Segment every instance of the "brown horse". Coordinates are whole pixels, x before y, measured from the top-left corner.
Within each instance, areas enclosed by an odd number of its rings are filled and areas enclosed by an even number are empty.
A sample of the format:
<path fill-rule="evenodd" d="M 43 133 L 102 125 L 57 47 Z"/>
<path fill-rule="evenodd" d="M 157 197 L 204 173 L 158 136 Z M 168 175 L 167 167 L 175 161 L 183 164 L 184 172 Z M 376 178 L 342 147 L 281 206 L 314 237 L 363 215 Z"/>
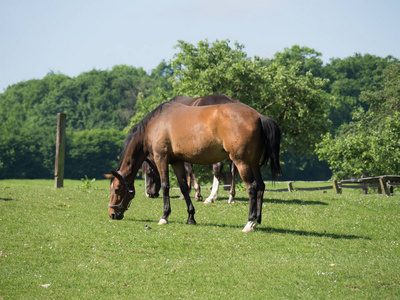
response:
<path fill-rule="evenodd" d="M 196 164 L 213 164 L 229 158 L 234 162 L 249 194 L 249 209 L 248 224 L 244 227 L 243 232 L 252 231 L 261 222 L 262 214 L 262 203 L 265 186 L 260 171 L 260 160 L 263 155 L 261 165 L 265 165 L 269 159 L 273 179 L 280 173 L 279 155 L 281 132 L 276 122 L 267 117 L 263 116 L 253 109 L 241 103 L 227 104 L 212 106 L 194 107 L 172 102 L 166 102 L 158 107 L 130 130 L 128 141 L 122 152 L 117 170 L 112 172 L 108 213 L 112 219 L 122 219 L 131 201 L 135 197 L 134 180 L 136 175 L 143 162 L 147 157 L 151 157 L 154 161 L 160 174 L 164 203 L 164 213 L 159 222 L 160 225 L 168 223 L 168 218 L 171 212 L 169 192 L 169 176 L 168 164 L 172 166 L 187 204 L 188 218 L 186 224 L 196 224 L 194 217 L 195 210 L 189 195 L 185 174 L 184 161 Z"/>
<path fill-rule="evenodd" d="M 184 104 L 190 106 L 205 106 L 232 103 L 239 103 L 241 102 L 226 95 L 215 94 L 197 98 L 193 98 L 185 96 L 177 96 L 170 100 L 170 101 Z M 145 193 L 147 197 L 152 198 L 158 197 L 160 188 L 161 188 L 160 177 L 157 170 L 150 161 L 146 160 L 142 166 L 142 173 L 145 180 Z M 212 203 L 217 199 L 218 195 L 219 185 L 222 174 L 223 162 L 219 162 L 213 165 L 213 170 L 214 176 L 212 189 L 209 197 L 203 203 Z M 189 189 L 190 191 L 192 182 L 195 190 L 195 201 L 202 201 L 201 190 L 194 173 L 192 164 L 185 162 L 185 165 Z M 230 193 L 228 203 L 234 203 L 235 191 L 235 178 L 237 170 L 234 164 L 230 161 L 231 180 Z"/>

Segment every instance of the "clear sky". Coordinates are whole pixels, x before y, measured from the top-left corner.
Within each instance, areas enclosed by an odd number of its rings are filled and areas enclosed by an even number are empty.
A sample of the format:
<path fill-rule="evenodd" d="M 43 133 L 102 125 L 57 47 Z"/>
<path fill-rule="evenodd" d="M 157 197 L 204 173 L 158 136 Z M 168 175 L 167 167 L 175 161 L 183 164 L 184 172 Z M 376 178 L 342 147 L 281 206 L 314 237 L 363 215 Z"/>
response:
<path fill-rule="evenodd" d="M 251 58 L 255 55 L 266 58 L 296 44 L 309 47 L 321 52 L 325 63 L 331 58 L 343 58 L 359 53 L 367 53 L 383 57 L 390 55 L 400 59 L 400 0 L 142 0 L 0 0 L 0 94 L 9 85 L 25 80 L 42 78 L 50 71 L 58 72 L 72 77 L 93 69 L 107 70 L 118 64 L 142 67 L 149 72 L 163 60 L 169 61 L 178 50 L 174 48 L 179 39 L 195 44 L 207 38 L 210 42 L 228 39 L 246 45 L 244 50 Z"/>

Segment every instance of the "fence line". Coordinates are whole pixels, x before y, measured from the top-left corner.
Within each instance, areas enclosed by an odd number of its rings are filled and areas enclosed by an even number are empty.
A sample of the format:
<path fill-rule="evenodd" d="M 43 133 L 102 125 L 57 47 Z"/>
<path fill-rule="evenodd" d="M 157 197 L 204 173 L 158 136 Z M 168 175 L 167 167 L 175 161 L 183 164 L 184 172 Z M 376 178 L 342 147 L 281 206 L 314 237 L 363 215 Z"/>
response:
<path fill-rule="evenodd" d="M 400 187 L 400 175 L 381 175 L 383 176 L 368 177 L 338 181 L 337 182 L 339 188 L 337 193 L 341 193 L 341 190 L 344 188 L 362 189 L 363 193 L 366 194 L 368 193 L 368 188 L 378 188 L 378 193 L 383 194 L 389 196 L 393 195 L 394 187 Z"/>
<path fill-rule="evenodd" d="M 367 194 L 369 188 L 378 188 L 378 194 L 384 194 L 388 196 L 393 195 L 393 188 L 400 188 L 400 175 L 385 175 L 381 176 L 369 177 L 361 178 L 357 178 L 339 181 L 340 180 L 333 180 L 330 186 L 315 187 L 305 188 L 293 188 L 293 181 L 287 182 L 287 189 L 265 190 L 271 192 L 284 192 L 303 191 L 307 191 L 326 190 L 333 189 L 336 194 L 341 194 L 343 189 L 362 189 L 363 194 Z"/>

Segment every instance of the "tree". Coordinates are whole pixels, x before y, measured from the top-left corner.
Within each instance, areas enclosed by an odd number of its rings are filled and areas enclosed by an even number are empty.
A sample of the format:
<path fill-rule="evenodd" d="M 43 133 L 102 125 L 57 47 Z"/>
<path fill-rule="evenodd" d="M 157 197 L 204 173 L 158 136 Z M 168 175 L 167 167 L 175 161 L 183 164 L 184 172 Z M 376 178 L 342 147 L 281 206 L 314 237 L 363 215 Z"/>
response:
<path fill-rule="evenodd" d="M 283 142 L 284 151 L 290 150 L 296 153 L 313 153 L 315 143 L 319 141 L 321 135 L 327 131 L 329 124 L 324 113 L 323 92 L 322 88 L 327 82 L 319 78 L 315 77 L 309 72 L 304 75 L 300 72 L 301 62 L 293 64 L 282 64 L 278 53 L 277 60 L 267 61 L 263 60 L 258 57 L 249 58 L 243 50 L 244 46 L 236 42 L 232 48 L 228 40 L 210 43 L 206 40 L 198 43 L 197 47 L 184 41 L 179 41 L 177 46 L 180 50 L 174 57 L 172 64 L 175 71 L 172 78 L 175 91 L 179 94 L 196 97 L 212 94 L 226 94 L 247 104 L 262 113 L 267 114 L 279 123 L 284 137 Z"/>
<path fill-rule="evenodd" d="M 363 55 L 356 53 L 354 56 L 343 59 L 338 58 L 332 59 L 330 63 L 323 67 L 322 77 L 329 79 L 329 84 L 325 86 L 325 91 L 331 96 L 328 109 L 328 114 L 333 123 L 332 129 L 335 130 L 343 123 L 349 123 L 352 119 L 353 110 L 358 110 L 361 106 L 365 111 L 369 108 L 368 103 L 361 102 L 359 98 L 361 93 L 365 91 L 377 90 L 383 88 L 383 71 L 391 64 L 398 62 L 398 60 L 391 56 L 383 58 L 368 54 Z"/>
<path fill-rule="evenodd" d="M 122 149 L 122 145 L 125 134 L 121 130 L 115 129 L 97 129 L 78 131 L 67 131 L 67 148 L 65 166 L 65 177 L 70 178 L 84 178 L 86 174 L 90 178 L 101 178 L 103 174 L 115 169 L 118 163 L 118 155 Z"/>
<path fill-rule="evenodd" d="M 139 123 L 144 117 L 152 111 L 159 105 L 164 102 L 167 101 L 173 97 L 173 88 L 170 79 L 174 72 L 170 64 L 163 61 L 151 72 L 151 77 L 154 83 L 150 89 L 146 90 L 146 93 L 139 93 L 137 99 L 135 106 L 135 115 L 131 118 L 129 126 L 125 128 L 125 132 L 128 132 L 132 125 Z"/>
<path fill-rule="evenodd" d="M 4 93 L 0 93 L 0 178 L 52 178 L 54 171 L 54 160 L 57 113 L 62 112 L 67 113 L 67 126 L 70 144 L 66 149 L 70 164 L 66 168 L 66 176 L 73 178 L 82 178 L 78 176 L 93 174 L 101 175 L 99 168 L 105 167 L 104 173 L 110 170 L 110 161 L 115 161 L 120 150 L 123 138 L 122 129 L 126 127 L 135 113 L 135 106 L 138 94 L 142 93 L 146 95 L 152 93 L 152 88 L 158 81 L 157 76 L 150 75 L 141 68 L 136 68 L 122 65 L 114 67 L 111 71 L 92 70 L 81 74 L 74 78 L 51 72 L 42 79 L 24 81 L 8 87 Z M 120 134 L 107 132 L 111 128 L 121 132 Z M 116 152 L 112 153 L 105 149 L 112 149 Z M 99 164 L 100 157 L 104 162 Z"/>
<path fill-rule="evenodd" d="M 326 134 L 321 143 L 318 144 L 317 151 L 320 159 L 327 161 L 330 165 L 335 177 L 342 178 L 353 176 L 359 176 L 365 171 L 370 175 L 399 174 L 400 168 L 400 64 L 392 64 L 384 72 L 383 88 L 361 93 L 360 100 L 368 105 L 369 109 L 366 112 L 361 108 L 353 114 L 353 122 L 341 126 L 338 134 L 334 136 L 330 133 Z"/>
<path fill-rule="evenodd" d="M 284 51 L 276 53 L 273 60 L 279 64 L 284 65 L 288 67 L 295 64 L 299 63 L 299 73 L 305 75 L 310 71 L 314 77 L 322 77 L 323 62 L 321 58 L 322 53 L 318 52 L 313 49 L 306 47 L 300 47 L 299 45 L 295 45 L 290 48 L 284 48 Z"/>

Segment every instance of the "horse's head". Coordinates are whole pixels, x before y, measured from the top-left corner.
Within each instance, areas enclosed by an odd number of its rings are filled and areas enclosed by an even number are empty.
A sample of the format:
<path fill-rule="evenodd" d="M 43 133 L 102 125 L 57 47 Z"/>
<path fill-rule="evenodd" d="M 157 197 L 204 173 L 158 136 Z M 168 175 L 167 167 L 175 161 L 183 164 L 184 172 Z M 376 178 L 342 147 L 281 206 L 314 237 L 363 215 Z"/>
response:
<path fill-rule="evenodd" d="M 159 173 L 157 169 L 151 161 L 147 160 L 143 162 L 142 167 L 143 176 L 145 180 L 145 192 L 147 197 L 150 198 L 156 198 L 159 196 L 159 192 L 161 187 L 161 181 Z"/>
<path fill-rule="evenodd" d="M 110 218 L 119 220 L 123 219 L 125 211 L 129 208 L 131 200 L 135 197 L 135 190 L 133 184 L 131 189 L 126 180 L 126 179 L 121 171 L 112 171 L 112 176 L 111 174 L 103 175 L 107 178 L 111 179 L 110 190 L 110 201 L 108 205 L 108 213 Z"/>

